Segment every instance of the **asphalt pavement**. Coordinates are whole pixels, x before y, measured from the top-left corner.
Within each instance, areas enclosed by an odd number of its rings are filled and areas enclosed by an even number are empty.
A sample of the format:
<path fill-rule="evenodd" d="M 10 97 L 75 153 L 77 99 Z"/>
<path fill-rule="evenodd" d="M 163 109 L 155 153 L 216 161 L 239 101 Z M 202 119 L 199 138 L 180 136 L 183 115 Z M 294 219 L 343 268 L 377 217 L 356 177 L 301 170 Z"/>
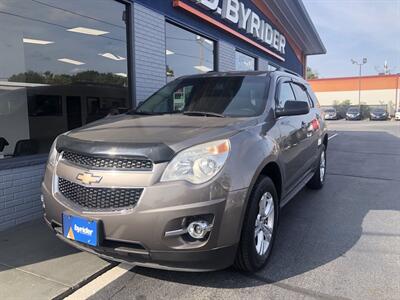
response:
<path fill-rule="evenodd" d="M 400 299 L 400 122 L 334 121 L 329 123 L 330 134 L 334 137 L 329 141 L 328 152 L 328 170 L 325 188 L 319 191 L 304 189 L 283 209 L 274 250 L 270 261 L 265 269 L 253 275 L 239 273 L 231 269 L 216 272 L 200 273 L 188 273 L 164 271 L 135 267 L 96 293 L 91 299 L 295 299 Z"/>

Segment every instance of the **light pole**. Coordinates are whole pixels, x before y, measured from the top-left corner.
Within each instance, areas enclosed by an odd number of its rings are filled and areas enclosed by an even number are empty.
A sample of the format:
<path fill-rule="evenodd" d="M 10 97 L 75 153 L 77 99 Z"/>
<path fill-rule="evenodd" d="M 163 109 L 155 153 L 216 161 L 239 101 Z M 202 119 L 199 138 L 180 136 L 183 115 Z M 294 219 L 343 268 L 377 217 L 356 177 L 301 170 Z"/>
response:
<path fill-rule="evenodd" d="M 362 70 L 362 66 L 367 63 L 367 58 L 363 58 L 362 62 L 360 63 L 357 61 L 353 59 L 351 59 L 352 64 L 355 64 L 359 66 L 359 102 L 359 109 L 361 114 L 361 80 Z"/>

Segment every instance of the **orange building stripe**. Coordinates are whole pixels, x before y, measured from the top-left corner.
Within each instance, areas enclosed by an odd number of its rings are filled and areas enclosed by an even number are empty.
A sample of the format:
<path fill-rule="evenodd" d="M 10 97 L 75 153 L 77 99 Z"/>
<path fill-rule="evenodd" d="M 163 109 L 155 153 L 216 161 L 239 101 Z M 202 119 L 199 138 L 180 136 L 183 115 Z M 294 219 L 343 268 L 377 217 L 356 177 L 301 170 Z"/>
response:
<path fill-rule="evenodd" d="M 334 78 L 320 79 L 308 80 L 311 86 L 315 92 L 324 92 L 347 91 L 355 91 L 359 89 L 359 77 L 345 77 L 343 78 Z M 375 90 L 396 89 L 400 89 L 400 75 L 387 75 L 385 76 L 369 76 L 361 77 L 361 90 Z"/>
<path fill-rule="evenodd" d="M 173 6 L 175 7 L 179 7 L 193 14 L 207 22 L 219 28 L 224 30 L 233 35 L 256 47 L 281 61 L 286 61 L 283 57 L 278 55 L 272 51 L 263 46 L 247 37 L 240 33 L 234 30 L 220 22 L 217 21 L 205 14 L 199 11 L 183 2 L 179 0 L 174 0 L 173 2 Z"/>

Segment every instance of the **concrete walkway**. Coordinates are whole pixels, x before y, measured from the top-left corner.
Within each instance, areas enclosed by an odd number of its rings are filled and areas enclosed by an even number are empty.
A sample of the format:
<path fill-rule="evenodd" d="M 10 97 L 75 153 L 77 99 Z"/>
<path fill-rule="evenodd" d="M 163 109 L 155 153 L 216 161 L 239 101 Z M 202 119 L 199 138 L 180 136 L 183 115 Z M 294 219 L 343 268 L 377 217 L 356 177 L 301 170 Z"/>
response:
<path fill-rule="evenodd" d="M 58 240 L 42 220 L 37 220 L 32 222 L 26 223 L 10 229 L 0 232 L 0 299 L 45 299 L 62 298 L 82 285 L 106 271 L 112 266 L 109 263 L 91 254 L 78 251 Z"/>

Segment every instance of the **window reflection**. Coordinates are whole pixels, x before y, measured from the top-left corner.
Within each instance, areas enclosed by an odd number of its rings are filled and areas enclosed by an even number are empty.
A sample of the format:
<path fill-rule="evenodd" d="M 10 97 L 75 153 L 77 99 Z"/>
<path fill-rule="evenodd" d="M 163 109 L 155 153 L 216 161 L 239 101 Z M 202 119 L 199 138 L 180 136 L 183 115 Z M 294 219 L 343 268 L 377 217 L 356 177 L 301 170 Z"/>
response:
<path fill-rule="evenodd" d="M 24 149 L 31 149 L 23 154 L 45 153 L 57 135 L 108 115 L 126 111 L 129 107 L 128 94 L 126 30 L 124 19 L 125 4 L 110 0 L 31 0 L 2 0 L 0 4 L 0 54 L 0 138 L 6 139 L 9 143 L 0 154 L 7 156 L 18 155 L 18 142 L 23 141 Z"/>
<path fill-rule="evenodd" d="M 166 70 L 167 80 L 170 81 L 180 76 L 184 75 L 205 73 L 214 70 L 214 42 L 202 36 L 168 23 L 166 23 L 166 59 L 167 63 Z"/>
<path fill-rule="evenodd" d="M 235 51 L 235 66 L 237 71 L 254 71 L 255 69 L 255 58 L 245 54 L 239 51 Z"/>

